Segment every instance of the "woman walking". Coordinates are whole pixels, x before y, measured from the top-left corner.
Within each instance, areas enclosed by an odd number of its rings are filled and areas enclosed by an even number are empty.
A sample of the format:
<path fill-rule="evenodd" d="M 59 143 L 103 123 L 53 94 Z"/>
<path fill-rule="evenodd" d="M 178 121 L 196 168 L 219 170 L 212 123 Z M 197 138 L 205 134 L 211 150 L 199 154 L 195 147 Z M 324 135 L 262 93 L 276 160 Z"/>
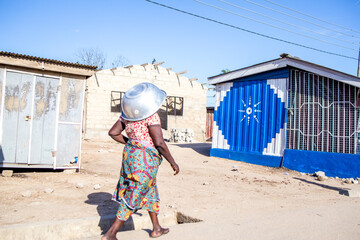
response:
<path fill-rule="evenodd" d="M 122 166 L 119 180 L 112 199 L 119 203 L 119 207 L 116 215 L 116 219 L 108 231 L 102 238 L 102 240 L 111 240 L 116 239 L 116 234 L 127 219 L 135 212 L 139 209 L 147 209 L 154 228 L 149 237 L 158 237 L 169 232 L 169 228 L 162 228 L 159 223 L 157 216 L 159 212 L 159 196 L 156 183 L 156 175 L 162 160 L 162 155 L 169 162 L 174 171 L 174 176 L 180 172 L 179 167 L 172 156 L 163 138 L 159 116 L 157 112 L 166 97 L 166 93 L 150 83 L 140 83 L 131 88 L 125 93 L 121 103 L 122 115 L 109 131 L 109 135 L 116 141 L 125 144 L 123 155 Z M 127 137 L 121 134 L 125 130 Z"/>

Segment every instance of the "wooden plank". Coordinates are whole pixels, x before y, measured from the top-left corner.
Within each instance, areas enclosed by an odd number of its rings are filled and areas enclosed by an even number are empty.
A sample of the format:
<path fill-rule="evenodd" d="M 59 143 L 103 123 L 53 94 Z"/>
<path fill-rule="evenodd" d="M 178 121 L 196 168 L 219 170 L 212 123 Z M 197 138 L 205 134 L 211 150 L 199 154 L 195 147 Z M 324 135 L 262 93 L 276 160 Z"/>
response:
<path fill-rule="evenodd" d="M 155 63 L 152 65 L 157 66 L 164 64 L 166 62 L 162 61 L 164 62 Z"/>
<path fill-rule="evenodd" d="M 187 70 L 184 70 L 184 71 L 176 73 L 178 75 L 184 74 L 187 73 Z"/>

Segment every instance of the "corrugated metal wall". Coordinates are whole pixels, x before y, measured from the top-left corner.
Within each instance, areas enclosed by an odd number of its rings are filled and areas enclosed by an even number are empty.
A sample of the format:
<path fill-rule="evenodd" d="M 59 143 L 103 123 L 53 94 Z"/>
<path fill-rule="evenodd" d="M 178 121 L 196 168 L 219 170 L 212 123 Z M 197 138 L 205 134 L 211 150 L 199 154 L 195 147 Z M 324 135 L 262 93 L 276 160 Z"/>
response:
<path fill-rule="evenodd" d="M 285 146 L 285 130 L 286 116 L 285 112 L 286 100 L 286 91 L 288 70 L 278 72 L 274 76 L 265 75 L 234 82 L 224 83 L 216 85 L 216 98 L 214 118 L 213 143 L 211 148 L 225 149 L 238 152 L 257 153 L 267 155 L 282 156 Z"/>
<path fill-rule="evenodd" d="M 80 157 L 81 152 L 81 136 L 85 83 L 85 79 L 81 77 L 41 76 L 31 71 L 27 72 L 23 71 L 6 69 L 0 69 L 0 137 L 0 166 L 13 167 L 20 166 L 22 167 L 43 166 L 55 168 L 79 168 L 79 164 L 70 164 L 75 157 Z"/>

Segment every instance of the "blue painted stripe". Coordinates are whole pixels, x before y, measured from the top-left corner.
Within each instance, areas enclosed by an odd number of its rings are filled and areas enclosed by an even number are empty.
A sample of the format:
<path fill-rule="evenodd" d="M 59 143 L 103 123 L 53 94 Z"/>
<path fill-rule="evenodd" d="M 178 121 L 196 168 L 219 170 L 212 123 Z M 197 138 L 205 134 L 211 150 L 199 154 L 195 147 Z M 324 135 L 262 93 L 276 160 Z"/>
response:
<path fill-rule="evenodd" d="M 269 105 L 269 88 L 265 86 L 263 90 L 263 101 L 262 116 L 263 120 L 262 131 L 262 143 L 261 150 L 267 147 L 267 131 L 269 119 L 269 113 L 268 115 Z"/>
<path fill-rule="evenodd" d="M 236 138 L 236 132 L 237 128 L 236 123 L 238 122 L 237 119 L 237 111 L 232 110 L 234 111 L 231 112 L 231 119 L 233 119 L 230 124 L 231 124 L 230 131 L 231 129 L 230 137 L 231 141 L 230 142 L 230 150 L 235 150 Z M 233 108 L 235 109 L 239 109 L 236 107 L 238 106 L 237 97 L 238 89 L 236 88 L 231 91 L 231 98 L 233 102 Z"/>
<path fill-rule="evenodd" d="M 262 124 L 256 124 L 256 131 L 255 136 L 257 136 L 255 140 L 255 147 L 254 151 L 256 152 L 260 152 L 261 147 L 261 140 L 262 136 L 261 127 Z M 258 82 L 257 80 L 257 99 L 255 103 L 256 104 L 257 104 L 262 100 L 261 95 L 262 97 L 262 85 L 259 80 Z M 259 123 L 262 123 L 262 114 L 257 114 L 257 119 Z M 261 104 L 261 103 L 259 104 L 260 106 Z M 258 110 L 260 110 L 259 108 Z"/>
<path fill-rule="evenodd" d="M 290 72 L 288 68 L 282 68 L 284 69 L 279 69 L 271 71 L 265 72 L 250 76 L 233 80 L 236 81 L 251 81 L 269 79 L 270 79 L 289 78 L 289 72 Z"/>
<path fill-rule="evenodd" d="M 285 149 L 284 157 L 283 162 L 283 166 L 290 169 L 306 173 L 313 173 L 317 171 L 324 171 L 326 175 L 331 177 L 352 178 L 360 177 L 360 156 L 356 154 L 333 153 L 312 151 L 299 150 Z"/>
<path fill-rule="evenodd" d="M 239 161 L 241 161 L 253 164 L 266 166 L 273 167 L 278 167 L 280 166 L 282 157 L 275 156 L 271 156 L 254 153 L 242 152 L 227 150 L 214 148 L 210 150 L 210 156 L 224 158 Z"/>

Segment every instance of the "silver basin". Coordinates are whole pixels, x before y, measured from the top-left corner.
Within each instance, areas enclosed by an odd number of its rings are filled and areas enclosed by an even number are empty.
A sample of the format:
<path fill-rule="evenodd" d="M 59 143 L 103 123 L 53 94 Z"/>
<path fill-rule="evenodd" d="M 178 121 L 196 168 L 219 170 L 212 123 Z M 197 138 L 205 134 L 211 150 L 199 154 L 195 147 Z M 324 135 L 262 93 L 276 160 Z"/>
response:
<path fill-rule="evenodd" d="M 155 113 L 161 106 L 167 95 L 166 92 L 158 88 L 158 87 L 151 83 L 144 82 L 136 85 L 127 90 L 124 95 L 122 99 L 121 105 L 122 111 L 122 116 L 125 120 L 134 121 L 138 121 L 149 117 Z"/>

